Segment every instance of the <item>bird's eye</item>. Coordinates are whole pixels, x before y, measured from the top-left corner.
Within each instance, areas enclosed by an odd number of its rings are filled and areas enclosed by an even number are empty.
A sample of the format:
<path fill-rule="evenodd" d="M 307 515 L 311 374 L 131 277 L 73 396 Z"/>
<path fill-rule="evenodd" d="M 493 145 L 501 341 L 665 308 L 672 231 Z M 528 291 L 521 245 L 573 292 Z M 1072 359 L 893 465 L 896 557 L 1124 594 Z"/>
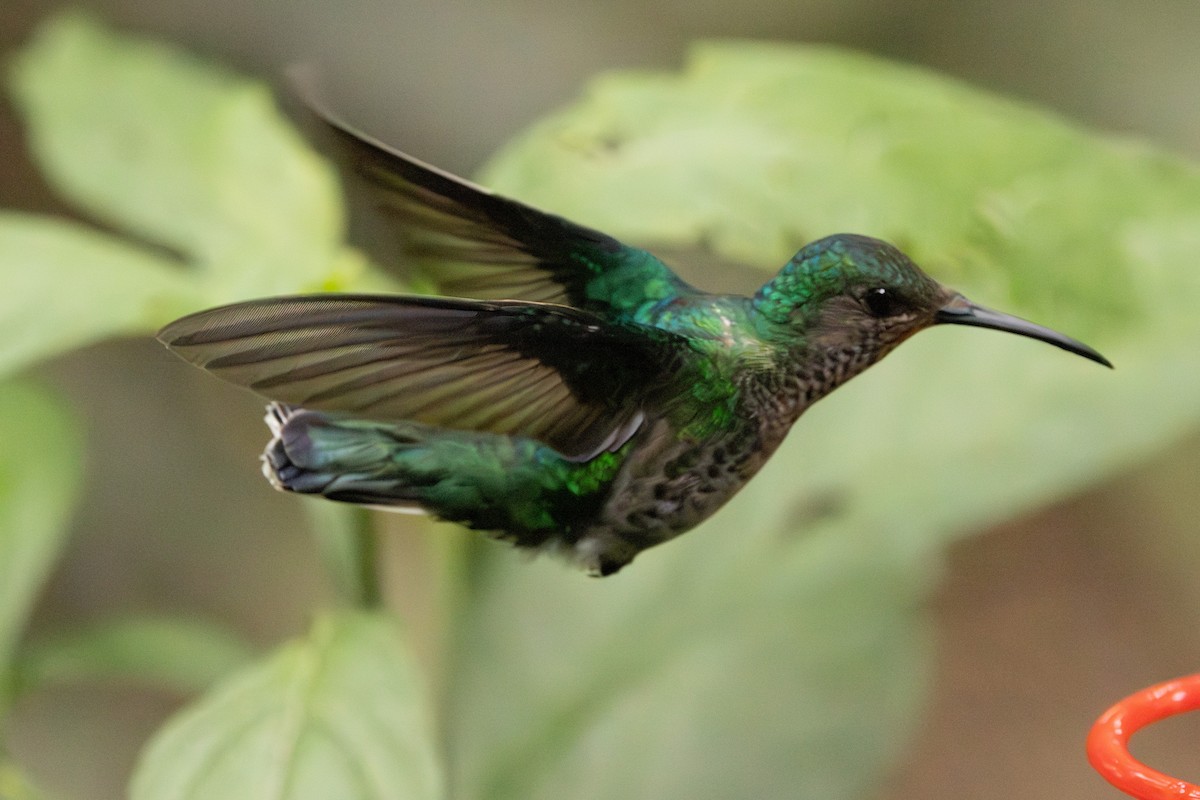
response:
<path fill-rule="evenodd" d="M 877 318 L 882 318 L 896 315 L 904 310 L 904 304 L 894 291 L 881 287 L 875 287 L 867 290 L 862 297 L 862 302 L 868 313 Z"/>

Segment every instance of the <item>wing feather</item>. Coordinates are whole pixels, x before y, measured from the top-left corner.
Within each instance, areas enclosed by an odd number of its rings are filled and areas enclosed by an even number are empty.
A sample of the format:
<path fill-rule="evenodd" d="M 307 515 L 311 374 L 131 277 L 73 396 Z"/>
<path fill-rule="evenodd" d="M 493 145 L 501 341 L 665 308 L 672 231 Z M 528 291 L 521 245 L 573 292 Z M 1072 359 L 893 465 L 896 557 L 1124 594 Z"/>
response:
<path fill-rule="evenodd" d="M 542 440 L 569 457 L 583 459 L 620 447 L 641 425 L 643 402 L 661 383 L 672 358 L 669 351 L 684 345 L 679 337 L 655 328 L 611 324 L 585 311 L 550 304 L 366 295 L 320 295 L 273 298 L 211 309 L 176 321 L 160 331 L 159 339 L 185 359 L 225 379 L 276 400 L 321 410 L 349 412 L 380 419 L 407 419 L 438 426 L 524 436 Z"/>
<path fill-rule="evenodd" d="M 466 297 L 524 300 L 571 305 L 617 320 L 641 304 L 698 293 L 649 252 L 631 247 L 608 235 L 497 194 L 394 149 L 346 124 L 317 102 L 311 87 L 298 86 L 316 118 L 322 123 L 332 156 L 363 181 L 376 207 L 394 225 L 401 244 L 443 294 Z"/>

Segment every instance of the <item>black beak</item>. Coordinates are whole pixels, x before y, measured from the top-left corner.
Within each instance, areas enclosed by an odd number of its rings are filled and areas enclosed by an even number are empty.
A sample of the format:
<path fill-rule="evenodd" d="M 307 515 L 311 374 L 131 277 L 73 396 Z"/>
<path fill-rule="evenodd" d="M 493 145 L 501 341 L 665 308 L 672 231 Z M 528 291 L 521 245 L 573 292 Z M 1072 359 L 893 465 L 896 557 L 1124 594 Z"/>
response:
<path fill-rule="evenodd" d="M 1076 340 L 1050 329 L 1015 316 L 995 311 L 976 305 L 960 295 L 956 295 L 935 314 L 935 322 L 940 323 L 967 325 L 995 329 L 1033 338 L 1045 342 L 1112 368 L 1112 364 L 1094 349 Z"/>

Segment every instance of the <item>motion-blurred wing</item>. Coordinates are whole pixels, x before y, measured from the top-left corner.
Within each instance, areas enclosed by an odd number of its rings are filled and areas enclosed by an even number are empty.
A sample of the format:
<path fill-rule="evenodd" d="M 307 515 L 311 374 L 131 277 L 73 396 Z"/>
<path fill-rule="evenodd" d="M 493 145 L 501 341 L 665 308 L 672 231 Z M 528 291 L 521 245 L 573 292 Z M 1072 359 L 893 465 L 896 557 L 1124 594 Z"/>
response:
<path fill-rule="evenodd" d="M 605 234 L 501 196 L 391 148 L 359 132 L 324 110 L 306 89 L 308 104 L 329 130 L 333 154 L 344 167 L 364 179 L 379 210 L 395 222 L 404 249 L 417 260 L 441 293 L 451 296 L 525 300 L 573 305 L 613 318 L 641 304 L 696 292 L 652 254 L 626 245 Z"/>
<path fill-rule="evenodd" d="M 627 442 L 642 422 L 640 400 L 672 369 L 670 361 L 687 347 L 672 334 L 654 328 L 614 326 L 589 313 L 563 307 L 532 303 L 379 296 L 316 295 L 265 299 L 211 309 L 175 321 L 159 332 L 159 339 L 183 358 L 225 379 L 277 400 L 319 410 L 352 412 L 369 418 L 413 420 L 436 426 L 528 436 L 545 442 L 568 457 L 583 460 Z"/>

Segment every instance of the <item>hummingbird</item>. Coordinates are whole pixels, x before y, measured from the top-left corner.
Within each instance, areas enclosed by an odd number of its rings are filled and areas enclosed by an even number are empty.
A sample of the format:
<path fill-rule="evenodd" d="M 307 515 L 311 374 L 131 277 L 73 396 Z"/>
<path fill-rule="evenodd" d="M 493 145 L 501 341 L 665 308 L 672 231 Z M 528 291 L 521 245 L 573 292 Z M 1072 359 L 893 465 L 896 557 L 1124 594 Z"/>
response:
<path fill-rule="evenodd" d="M 276 489 L 385 509 L 428 513 L 529 549 L 561 553 L 594 576 L 612 575 L 641 552 L 689 530 L 721 508 L 759 471 L 806 409 L 926 327 L 942 324 L 979 326 L 1031 337 L 1111 367 L 1092 347 L 1043 326 L 978 305 L 928 276 L 891 243 L 858 234 L 835 234 L 805 245 L 752 296 L 713 294 L 690 286 L 654 255 L 587 227 L 500 195 L 395 150 L 313 105 L 339 162 L 365 183 L 378 210 L 393 224 L 405 251 L 421 263 L 441 296 L 346 294 L 270 297 L 201 311 L 166 325 L 157 338 L 183 359 L 272 400 L 265 415 L 272 436 L 262 457 L 264 475 Z"/>

